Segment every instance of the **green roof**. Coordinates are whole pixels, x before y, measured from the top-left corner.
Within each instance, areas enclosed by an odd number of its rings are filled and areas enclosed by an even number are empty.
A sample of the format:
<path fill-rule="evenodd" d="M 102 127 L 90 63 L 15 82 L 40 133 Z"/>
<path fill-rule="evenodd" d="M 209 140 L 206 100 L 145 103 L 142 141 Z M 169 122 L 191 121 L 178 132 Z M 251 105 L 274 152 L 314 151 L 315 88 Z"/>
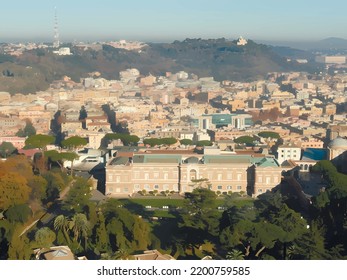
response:
<path fill-rule="evenodd" d="M 253 162 L 256 166 L 263 167 L 278 167 L 279 165 L 277 161 L 273 158 L 269 157 L 264 157 L 262 158 L 252 158 L 254 159 Z"/>
<path fill-rule="evenodd" d="M 128 161 L 129 163 L 129 158 L 127 157 L 117 157 L 113 159 L 110 163 L 110 165 L 125 165 Z"/>
<path fill-rule="evenodd" d="M 251 162 L 251 157 L 247 155 L 248 156 L 240 155 L 233 155 L 229 156 L 217 155 L 205 155 L 203 159 L 204 159 L 204 164 L 209 164 L 228 163 L 246 163 L 250 164 Z"/>
<path fill-rule="evenodd" d="M 167 155 L 164 154 L 160 155 L 135 155 L 133 158 L 133 163 L 175 163 L 179 164 L 181 161 L 182 156 L 180 155 Z"/>
<path fill-rule="evenodd" d="M 231 124 L 232 116 L 231 114 L 213 114 L 212 117 L 212 123 L 216 125 L 226 125 Z"/>

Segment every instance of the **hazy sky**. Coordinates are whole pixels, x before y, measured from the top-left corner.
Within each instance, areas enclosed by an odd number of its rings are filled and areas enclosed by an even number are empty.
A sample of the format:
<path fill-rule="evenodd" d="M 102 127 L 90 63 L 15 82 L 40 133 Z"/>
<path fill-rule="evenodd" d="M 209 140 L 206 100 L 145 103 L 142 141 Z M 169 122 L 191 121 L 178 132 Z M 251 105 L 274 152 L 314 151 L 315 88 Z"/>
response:
<path fill-rule="evenodd" d="M 329 37 L 338 37 L 347 38 L 347 0 L 332 0 L 328 1 L 314 0 L 293 0 L 289 1 L 273 0 L 93 0 L 17 0 L 15 1 L 0 1 L 0 42 L 11 40 L 41 40 L 52 41 L 54 21 L 54 7 L 57 7 L 60 37 L 61 41 L 100 40 L 108 39 L 117 40 L 121 39 L 151 41 L 172 41 L 176 39 L 180 40 L 186 38 L 235 38 L 241 35 L 249 39 L 278 40 L 310 40 L 323 39 Z"/>

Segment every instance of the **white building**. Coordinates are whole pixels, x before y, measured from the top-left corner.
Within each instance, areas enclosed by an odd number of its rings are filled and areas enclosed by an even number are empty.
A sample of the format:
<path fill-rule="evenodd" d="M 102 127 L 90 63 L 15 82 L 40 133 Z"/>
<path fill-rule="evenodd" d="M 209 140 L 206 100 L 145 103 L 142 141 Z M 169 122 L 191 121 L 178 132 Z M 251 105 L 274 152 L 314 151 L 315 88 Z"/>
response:
<path fill-rule="evenodd" d="M 53 53 L 58 55 L 63 56 L 72 55 L 71 50 L 70 52 L 70 48 L 66 47 L 62 47 L 64 48 L 61 48 L 57 51 L 53 51 Z"/>
<path fill-rule="evenodd" d="M 332 64 L 345 64 L 346 62 L 346 56 L 317 56 L 315 59 L 315 61 L 319 63 Z"/>
<path fill-rule="evenodd" d="M 310 97 L 311 92 L 302 90 L 301 91 L 297 91 L 295 94 L 296 99 L 299 100 L 309 99 Z"/>
<path fill-rule="evenodd" d="M 287 160 L 296 160 L 294 161 L 300 160 L 301 156 L 301 148 L 294 145 L 288 144 L 290 145 L 282 145 L 278 147 L 277 154 L 277 159 L 280 164 Z"/>
<path fill-rule="evenodd" d="M 240 36 L 237 42 L 238 47 L 239 46 L 243 46 L 247 44 L 247 40 L 245 39 L 241 36 Z"/>

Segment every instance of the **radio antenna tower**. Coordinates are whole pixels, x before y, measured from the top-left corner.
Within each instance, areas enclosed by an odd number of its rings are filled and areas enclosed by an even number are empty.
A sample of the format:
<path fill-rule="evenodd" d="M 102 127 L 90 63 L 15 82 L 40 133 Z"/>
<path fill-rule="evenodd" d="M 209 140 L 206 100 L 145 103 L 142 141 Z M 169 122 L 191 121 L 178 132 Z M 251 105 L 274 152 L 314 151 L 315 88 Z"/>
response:
<path fill-rule="evenodd" d="M 60 43 L 59 38 L 58 22 L 57 9 L 55 6 L 55 10 L 54 25 L 54 35 L 53 48 L 59 48 Z"/>

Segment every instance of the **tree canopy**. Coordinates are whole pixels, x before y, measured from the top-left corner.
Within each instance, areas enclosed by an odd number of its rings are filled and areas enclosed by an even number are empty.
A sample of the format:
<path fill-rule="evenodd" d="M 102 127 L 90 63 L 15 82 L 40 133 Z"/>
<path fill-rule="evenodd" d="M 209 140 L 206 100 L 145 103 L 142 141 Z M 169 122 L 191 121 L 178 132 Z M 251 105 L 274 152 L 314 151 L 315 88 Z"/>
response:
<path fill-rule="evenodd" d="M 45 151 L 45 156 L 51 161 L 57 163 L 61 169 L 62 173 L 64 171 L 64 167 L 63 163 L 66 161 L 72 161 L 79 158 L 79 157 L 76 153 L 72 152 L 59 152 L 55 150 Z"/>
<path fill-rule="evenodd" d="M 26 204 L 17 204 L 19 205 L 15 205 L 6 210 L 5 215 L 6 219 L 8 219 L 11 223 L 15 223 L 17 222 L 21 223 L 25 223 L 33 213 L 32 212 L 31 208 Z"/>
<path fill-rule="evenodd" d="M 83 178 L 79 177 L 77 177 L 71 186 L 71 187 L 64 202 L 64 206 L 63 208 L 68 210 L 72 210 L 76 213 L 81 213 L 86 211 L 86 208 L 90 202 L 89 200 L 91 197 L 91 186 L 92 188 L 91 182 Z"/>
<path fill-rule="evenodd" d="M 21 137 L 27 137 L 32 136 L 36 134 L 36 130 L 31 121 L 27 119 L 26 122 L 26 124 L 24 128 L 19 130 L 16 134 L 16 136 Z"/>
<path fill-rule="evenodd" d="M 6 158 L 14 152 L 16 151 L 16 149 L 13 145 L 12 143 L 8 142 L 2 142 L 0 145 L 0 153 L 1 157 Z"/>
<path fill-rule="evenodd" d="M 38 246 L 42 248 L 46 248 L 51 246 L 55 240 L 56 239 L 56 235 L 51 229 L 47 227 L 42 227 L 44 228 L 40 228 L 35 234 L 35 241 L 36 241 Z"/>
<path fill-rule="evenodd" d="M 280 135 L 278 133 L 270 131 L 266 131 L 258 133 L 258 136 L 265 138 L 269 138 L 278 139 L 280 138 Z"/>
<path fill-rule="evenodd" d="M 72 136 L 62 141 L 61 144 L 62 146 L 71 150 L 75 150 L 76 149 L 84 146 L 87 145 L 88 141 L 86 139 L 79 136 Z"/>
<path fill-rule="evenodd" d="M 28 137 L 25 142 L 27 148 L 38 148 L 42 150 L 46 148 L 48 144 L 53 144 L 55 140 L 55 138 L 54 136 L 39 134 L 35 135 L 33 135 Z"/>
<path fill-rule="evenodd" d="M 124 133 L 109 133 L 105 135 L 105 138 L 107 141 L 120 139 L 125 146 L 132 146 L 137 145 L 140 139 L 139 137 L 135 135 L 131 135 Z"/>
<path fill-rule="evenodd" d="M 185 193 L 185 211 L 182 215 L 182 222 L 180 226 L 183 232 L 184 230 L 185 239 L 194 246 L 198 246 L 204 243 L 204 240 L 212 240 L 218 235 L 218 231 L 220 214 L 217 210 L 215 206 L 216 194 L 212 191 L 208 189 L 204 188 L 196 188 L 190 193 Z"/>
<path fill-rule="evenodd" d="M 143 143 L 152 147 L 160 145 L 167 145 L 169 146 L 174 144 L 177 143 L 177 139 L 172 137 L 168 137 L 170 138 L 150 138 L 144 139 Z"/>
<path fill-rule="evenodd" d="M 27 184 L 26 178 L 17 173 L 9 172 L 0 177 L 0 209 L 4 210 L 15 205 L 22 204 L 27 202 L 29 198 L 30 190 Z"/>
<path fill-rule="evenodd" d="M 182 139 L 180 140 L 179 140 L 182 145 L 192 145 L 193 143 L 194 142 L 190 139 Z"/>
<path fill-rule="evenodd" d="M 254 145 L 254 141 L 257 140 L 253 137 L 249 136 L 241 136 L 237 138 L 233 141 L 236 143 L 241 144 L 245 144 L 250 146 Z"/>
<path fill-rule="evenodd" d="M 196 142 L 196 146 L 201 146 L 199 147 L 206 146 L 212 146 L 213 144 L 213 142 L 209 140 L 201 140 Z"/>

